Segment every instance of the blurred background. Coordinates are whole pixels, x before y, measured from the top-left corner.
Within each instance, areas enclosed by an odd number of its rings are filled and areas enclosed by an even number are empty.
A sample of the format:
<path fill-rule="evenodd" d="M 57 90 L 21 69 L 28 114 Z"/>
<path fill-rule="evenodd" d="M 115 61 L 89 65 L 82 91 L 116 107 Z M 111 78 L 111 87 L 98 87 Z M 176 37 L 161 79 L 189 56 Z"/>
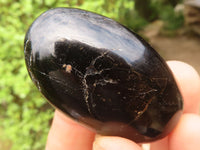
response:
<path fill-rule="evenodd" d="M 181 0 L 100 0 L 0 0 L 0 85 L 0 150 L 43 150 L 44 148 L 48 132 L 53 116 L 53 108 L 47 103 L 33 84 L 29 77 L 25 66 L 23 50 L 24 38 L 26 31 L 31 24 L 40 14 L 49 9 L 56 7 L 73 7 L 87 10 L 98 13 L 111 18 L 126 26 L 140 35 L 152 45 L 160 54 L 166 60 L 178 60 L 186 62 L 195 67 L 200 74 L 200 0 L 189 0 L 185 1 Z"/>

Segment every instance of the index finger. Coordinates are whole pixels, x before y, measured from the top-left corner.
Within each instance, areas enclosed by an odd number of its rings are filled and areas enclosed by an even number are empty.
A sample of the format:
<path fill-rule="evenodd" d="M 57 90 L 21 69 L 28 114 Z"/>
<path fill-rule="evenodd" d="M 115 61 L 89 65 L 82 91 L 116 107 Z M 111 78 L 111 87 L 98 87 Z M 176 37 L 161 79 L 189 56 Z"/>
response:
<path fill-rule="evenodd" d="M 174 75 L 175 79 L 177 83 L 183 98 L 184 102 L 184 114 L 189 113 L 198 114 L 199 110 L 200 98 L 200 78 L 198 74 L 194 68 L 187 64 L 182 62 L 176 61 L 169 61 L 167 62 Z M 151 143 L 151 150 L 160 150 L 161 146 L 163 150 L 168 150 L 169 148 L 169 137 L 165 137 L 165 138 L 155 142 Z"/>
<path fill-rule="evenodd" d="M 67 150 L 65 149 L 74 150 L 91 150 L 92 148 L 92 144 L 94 140 L 95 133 L 81 126 L 77 123 L 71 119 L 67 117 L 62 113 L 57 110 L 56 109 L 52 125 L 50 130 L 49 133 L 46 146 L 46 150 Z"/>
<path fill-rule="evenodd" d="M 177 61 L 169 61 L 167 62 L 174 75 L 175 79 L 177 83 L 183 98 L 184 104 L 184 113 L 193 113 L 197 114 L 199 113 L 200 99 L 200 78 L 196 70 L 191 66 L 183 62 Z"/>

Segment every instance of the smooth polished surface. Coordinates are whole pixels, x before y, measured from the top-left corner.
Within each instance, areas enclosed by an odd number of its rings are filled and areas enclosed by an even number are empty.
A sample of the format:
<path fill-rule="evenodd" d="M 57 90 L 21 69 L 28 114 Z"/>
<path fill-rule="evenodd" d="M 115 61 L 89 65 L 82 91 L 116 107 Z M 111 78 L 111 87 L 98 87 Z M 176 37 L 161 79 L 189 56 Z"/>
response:
<path fill-rule="evenodd" d="M 139 142 L 147 142 L 156 140 L 165 136 L 174 128 L 182 112 L 182 99 L 176 84 L 170 71 L 163 59 L 140 37 L 120 24 L 108 18 L 89 12 L 77 9 L 61 8 L 56 8 L 46 12 L 36 19 L 27 32 L 25 39 L 25 57 L 28 70 L 30 76 L 38 88 L 48 100 L 54 106 L 75 120 L 103 135 L 121 136 Z"/>

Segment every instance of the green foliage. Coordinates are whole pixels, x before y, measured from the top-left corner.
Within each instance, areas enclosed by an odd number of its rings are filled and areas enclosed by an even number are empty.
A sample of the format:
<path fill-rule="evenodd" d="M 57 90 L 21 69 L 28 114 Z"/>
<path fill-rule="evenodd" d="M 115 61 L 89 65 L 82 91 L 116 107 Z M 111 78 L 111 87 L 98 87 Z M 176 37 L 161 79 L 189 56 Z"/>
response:
<path fill-rule="evenodd" d="M 134 0 L 136 1 L 135 6 L 136 4 L 136 9 L 139 14 L 140 18 L 144 18 L 145 20 L 149 22 L 159 19 L 163 21 L 164 21 L 164 29 L 167 30 L 175 30 L 183 26 L 184 24 L 184 18 L 182 13 L 178 13 L 174 11 L 174 7 L 177 3 L 181 1 L 182 0 L 174 0 L 176 1 L 168 0 Z"/>
<path fill-rule="evenodd" d="M 29 77 L 25 66 L 23 50 L 23 42 L 26 31 L 35 18 L 39 16 L 43 12 L 54 7 L 75 7 L 93 11 L 114 19 L 130 27 L 134 27 L 135 21 L 132 15 L 134 15 L 134 4 L 132 0 L 109 0 L 111 1 L 103 0 L 95 0 L 97 1 L 89 0 L 38 0 L 0 0 L 0 20 L 1 24 L 0 29 L 0 98 L 0 130 L 0 141 L 7 141 L 7 143 L 12 143 L 8 146 L 13 150 L 40 150 L 44 149 L 48 131 L 53 114 L 53 110 L 41 95 L 33 84 Z"/>
<path fill-rule="evenodd" d="M 23 150 L 39 150 L 44 149 L 44 143 L 45 143 L 49 127 L 49 121 L 52 117 L 53 113 L 52 108 L 46 103 L 37 90 L 31 81 L 27 73 L 24 60 L 23 51 L 23 46 L 24 36 L 27 29 L 35 17 L 36 17 L 43 11 L 47 9 L 47 6 L 41 6 L 44 4 L 34 1 L 24 0 L 18 1 L 20 2 L 8 0 L 5 1 L 1 0 L 0 5 L 1 6 L 0 13 L 1 14 L 0 19 L 1 24 L 0 29 L 0 95 L 0 128 L 2 128 L 0 135 L 0 140 L 7 141 L 11 141 L 11 149 L 14 150 L 20 149 Z"/>
<path fill-rule="evenodd" d="M 175 30 L 183 26 L 184 22 L 184 17 L 182 13 L 175 13 L 174 8 L 172 6 L 168 5 L 164 7 L 163 6 L 161 11 L 160 9 L 160 19 L 164 21 L 165 25 L 164 24 L 164 29 L 169 30 Z"/>

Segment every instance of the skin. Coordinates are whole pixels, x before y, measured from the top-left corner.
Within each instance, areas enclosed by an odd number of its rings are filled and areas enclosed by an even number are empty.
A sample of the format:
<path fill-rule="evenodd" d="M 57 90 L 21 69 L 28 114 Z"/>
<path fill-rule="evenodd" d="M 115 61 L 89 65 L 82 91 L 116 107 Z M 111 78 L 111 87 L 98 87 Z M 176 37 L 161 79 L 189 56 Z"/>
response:
<path fill-rule="evenodd" d="M 197 72 L 189 65 L 182 62 L 174 61 L 169 61 L 168 64 L 172 71 L 184 100 L 184 107 L 183 114 L 174 130 L 165 138 L 155 142 L 150 143 L 150 149 L 153 150 L 200 150 L 200 116 L 198 115 L 200 102 L 200 78 Z M 46 146 L 46 150 L 64 150 L 68 149 L 73 150 L 142 150 L 142 147 L 136 143 L 127 139 L 119 137 L 105 136 L 95 135 L 95 133 L 81 126 L 60 112 L 56 110 L 52 125 L 50 129 Z"/>

